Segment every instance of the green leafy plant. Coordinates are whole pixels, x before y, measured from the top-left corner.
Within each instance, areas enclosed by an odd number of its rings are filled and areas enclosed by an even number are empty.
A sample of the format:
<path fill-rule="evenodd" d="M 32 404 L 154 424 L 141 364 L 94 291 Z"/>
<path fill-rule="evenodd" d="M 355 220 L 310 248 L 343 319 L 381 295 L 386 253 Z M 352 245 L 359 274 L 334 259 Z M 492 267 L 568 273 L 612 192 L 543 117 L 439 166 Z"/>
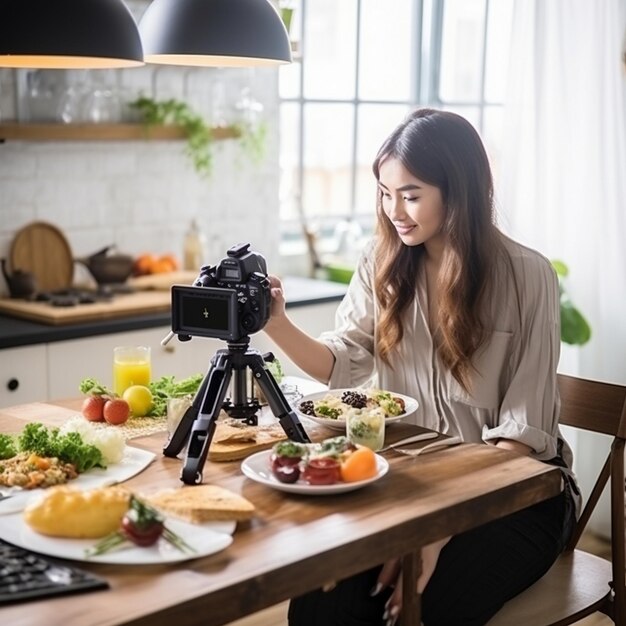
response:
<path fill-rule="evenodd" d="M 573 304 L 565 288 L 565 279 L 569 273 L 569 268 L 565 263 L 559 260 L 552 260 L 552 264 L 557 274 L 559 282 L 561 317 L 561 340 L 565 343 L 572 345 L 582 345 L 588 342 L 591 337 L 591 327 L 583 315 Z"/>
<path fill-rule="evenodd" d="M 268 128 L 266 122 L 260 122 L 256 123 L 236 123 L 234 127 L 239 136 L 239 141 L 242 148 L 252 162 L 258 165 L 265 158 L 265 148 Z"/>
<path fill-rule="evenodd" d="M 175 99 L 169 99 L 160 101 L 142 96 L 130 103 L 131 107 L 135 109 L 141 114 L 143 122 L 147 127 L 158 125 L 176 125 L 182 129 L 187 139 L 186 153 L 192 161 L 195 169 L 202 176 L 209 177 L 212 171 L 213 163 L 213 135 L 212 130 L 201 116 L 196 113 L 185 102 Z"/>
<path fill-rule="evenodd" d="M 280 15 L 283 22 L 288 33 L 290 33 L 291 25 L 292 20 L 294 12 L 294 8 L 287 5 L 283 5 L 280 9 Z"/>
<path fill-rule="evenodd" d="M 195 169 L 199 174 L 207 178 L 211 175 L 213 166 L 213 130 L 200 115 L 193 111 L 187 103 L 177 99 L 157 100 L 142 96 L 128 104 L 140 113 L 143 122 L 148 130 L 151 126 L 164 125 L 175 125 L 182 129 L 187 139 L 186 153 L 192 161 Z M 254 164 L 261 163 L 265 155 L 265 148 L 267 132 L 267 124 L 263 122 L 242 122 L 231 125 L 233 136 L 238 138 L 241 148 Z"/>

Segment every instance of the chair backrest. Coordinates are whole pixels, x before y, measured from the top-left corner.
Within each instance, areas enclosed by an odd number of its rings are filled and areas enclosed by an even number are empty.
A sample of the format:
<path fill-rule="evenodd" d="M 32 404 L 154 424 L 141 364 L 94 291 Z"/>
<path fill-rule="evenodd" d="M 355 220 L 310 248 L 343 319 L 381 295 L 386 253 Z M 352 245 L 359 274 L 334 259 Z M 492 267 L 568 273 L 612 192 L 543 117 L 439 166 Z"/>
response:
<path fill-rule="evenodd" d="M 616 612 L 616 623 L 625 623 L 626 618 L 625 543 L 625 470 L 624 466 L 626 435 L 626 386 L 595 381 L 558 374 L 558 381 L 561 400 L 560 424 L 612 436 L 610 450 L 579 519 L 567 549 L 571 550 L 575 548 L 606 485 L 610 480 L 611 524 L 611 546 L 614 594 L 614 608 Z"/>
<path fill-rule="evenodd" d="M 586 430 L 626 438 L 626 386 L 601 382 L 559 374 L 558 382 L 561 399 L 560 423 L 566 425 Z"/>

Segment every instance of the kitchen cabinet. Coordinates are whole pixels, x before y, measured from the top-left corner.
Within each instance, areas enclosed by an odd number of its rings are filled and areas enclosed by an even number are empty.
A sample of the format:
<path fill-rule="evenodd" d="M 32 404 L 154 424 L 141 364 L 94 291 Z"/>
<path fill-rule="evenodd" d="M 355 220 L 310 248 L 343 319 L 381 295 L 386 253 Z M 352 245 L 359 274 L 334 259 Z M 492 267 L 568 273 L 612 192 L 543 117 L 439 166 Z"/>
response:
<path fill-rule="evenodd" d="M 152 348 L 152 368 L 153 378 L 169 375 L 181 378 L 200 373 L 205 374 L 216 351 L 228 347 L 225 342 L 213 338 L 194 337 L 188 342 L 181 342 L 175 337 L 164 348 L 160 341 L 171 331 L 168 325 L 138 330 L 132 330 L 9 348 L 0 350 L 0 408 L 26 402 L 51 400 L 79 396 L 79 383 L 85 378 L 93 377 L 108 386 L 112 384 L 112 369 L 113 347 L 120 345 L 146 345 Z M 288 307 L 288 313 L 295 323 L 313 336 L 332 328 L 338 300 Z M 250 347 L 263 353 L 272 352 L 280 359 L 286 375 L 300 376 L 304 375 L 262 331 L 251 336 Z"/>
<path fill-rule="evenodd" d="M 78 395 L 78 388 L 81 380 L 87 377 L 93 377 L 108 386 L 112 384 L 112 369 L 113 347 L 120 345 L 145 345 L 151 347 L 152 371 L 153 379 L 168 375 L 182 378 L 199 373 L 205 374 L 210 366 L 210 361 L 216 351 L 228 347 L 224 341 L 211 338 L 193 337 L 189 342 L 181 342 L 175 337 L 164 347 L 159 344 L 170 331 L 169 325 L 155 328 L 47 343 L 47 394 L 38 398 L 59 399 Z M 288 312 L 293 321 L 315 337 L 325 330 L 333 328 L 337 301 L 289 308 Z M 280 360 L 286 375 L 306 375 L 279 350 L 262 331 L 251 337 L 250 347 L 264 353 L 270 351 Z M 4 350 L 0 353 L 4 357 Z"/>
<path fill-rule="evenodd" d="M 334 329 L 334 317 L 339 302 L 329 302 L 299 307 L 289 308 L 287 312 L 294 323 L 313 337 L 318 337 L 322 332 Z M 261 332 L 251 337 L 251 347 L 258 350 L 262 353 L 271 352 L 280 360 L 285 375 L 292 376 L 308 377 L 308 375 L 299 368 L 269 339 L 265 333 Z"/>
<path fill-rule="evenodd" d="M 8 349 L 0 351 L 0 408 L 30 402 L 40 401 L 48 397 L 47 378 L 46 345 L 35 345 Z"/>
<path fill-rule="evenodd" d="M 156 379 L 166 375 L 174 375 L 177 379 L 206 371 L 212 354 L 223 345 L 218 340 L 199 338 L 194 338 L 189 342 L 182 343 L 175 338 L 165 347 L 159 344 L 169 331 L 169 327 L 158 327 L 150 329 L 111 334 L 51 343 L 47 345 L 48 399 L 54 399 L 71 397 L 78 395 L 80 381 L 88 377 L 93 377 L 107 386 L 112 386 L 113 350 L 114 346 L 131 345 L 143 345 L 151 347 L 152 378 Z"/>

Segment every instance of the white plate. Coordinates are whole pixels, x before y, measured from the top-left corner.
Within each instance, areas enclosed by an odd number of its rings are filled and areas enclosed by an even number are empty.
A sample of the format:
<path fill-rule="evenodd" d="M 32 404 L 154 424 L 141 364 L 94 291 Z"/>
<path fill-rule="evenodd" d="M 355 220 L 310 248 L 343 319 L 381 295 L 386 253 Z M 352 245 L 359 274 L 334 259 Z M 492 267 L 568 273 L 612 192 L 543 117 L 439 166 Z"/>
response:
<path fill-rule="evenodd" d="M 245 476 L 257 482 L 284 492 L 308 495 L 321 495 L 342 493 L 358 489 L 378 480 L 388 472 L 389 464 L 382 456 L 376 454 L 377 468 L 377 473 L 374 477 L 360 481 L 350 482 L 340 482 L 329 485 L 310 485 L 306 482 L 300 481 L 292 484 L 280 482 L 272 473 L 269 460 L 272 450 L 266 450 L 254 454 L 248 457 L 242 462 L 241 469 Z"/>
<path fill-rule="evenodd" d="M 126 446 L 121 461 L 105 469 L 95 468 L 79 475 L 76 479 L 71 480 L 66 484 L 85 489 L 89 489 L 113 484 L 125 481 L 139 473 L 151 463 L 156 455 L 151 452 L 132 447 Z M 39 497 L 46 489 L 23 490 L 18 488 L 0 488 L 0 493 L 11 494 L 7 499 L 0 499 L 0 516 L 22 511 L 31 499 Z"/>
<path fill-rule="evenodd" d="M 129 543 L 109 553 L 87 558 L 84 551 L 93 547 L 98 540 L 90 539 L 73 539 L 49 537 L 35 532 L 23 520 L 22 513 L 0 516 L 0 538 L 13 544 L 44 555 L 72 560 L 89 562 L 131 565 L 138 564 L 161 564 L 189 560 L 213 554 L 229 546 L 233 540 L 231 533 L 235 530 L 236 522 L 215 522 L 199 525 L 166 518 L 166 526 L 184 539 L 196 552 L 181 552 L 161 537 L 155 545 L 148 547 L 139 547 Z"/>
<path fill-rule="evenodd" d="M 346 427 L 344 418 L 332 419 L 309 415 L 301 412 L 299 408 L 302 402 L 309 401 L 316 401 L 321 400 L 329 394 L 340 398 L 344 391 L 362 391 L 357 388 L 345 388 L 343 389 L 334 389 L 310 394 L 303 397 L 299 400 L 294 408 L 299 417 L 308 419 L 319 424 L 335 430 L 340 430 L 345 432 Z M 405 404 L 405 412 L 399 416 L 387 417 L 385 420 L 385 425 L 402 420 L 414 413 L 419 406 L 417 400 L 398 393 L 392 392 L 392 395 L 403 399 Z"/>

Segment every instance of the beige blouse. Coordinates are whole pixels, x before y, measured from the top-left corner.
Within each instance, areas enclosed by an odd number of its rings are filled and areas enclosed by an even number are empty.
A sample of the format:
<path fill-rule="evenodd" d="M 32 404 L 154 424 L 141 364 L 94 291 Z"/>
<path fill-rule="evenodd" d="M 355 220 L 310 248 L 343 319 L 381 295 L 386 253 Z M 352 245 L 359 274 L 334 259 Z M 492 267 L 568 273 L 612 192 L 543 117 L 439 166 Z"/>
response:
<path fill-rule="evenodd" d="M 560 348 L 560 315 L 558 281 L 550 262 L 537 252 L 505 238 L 505 243 L 511 258 L 511 273 L 503 272 L 497 282 L 496 297 L 490 299 L 493 324 L 491 335 L 475 357 L 471 396 L 462 388 L 437 356 L 427 321 L 428 306 L 425 273 L 418 276 L 417 296 L 406 314 L 403 338 L 391 369 L 375 353 L 375 336 L 378 314 L 374 291 L 373 242 L 363 252 L 347 293 L 337 310 L 335 330 L 319 337 L 331 350 L 336 360 L 329 384 L 332 389 L 365 385 L 398 392 L 416 398 L 420 407 L 407 421 L 473 442 L 493 442 L 500 438 L 517 440 L 532 448 L 532 456 L 543 461 L 554 459 L 559 453 L 567 468 L 563 471 L 572 477 L 572 453 L 557 427 L 560 404 L 556 379 Z M 577 512 L 581 504 L 574 492 Z"/>

